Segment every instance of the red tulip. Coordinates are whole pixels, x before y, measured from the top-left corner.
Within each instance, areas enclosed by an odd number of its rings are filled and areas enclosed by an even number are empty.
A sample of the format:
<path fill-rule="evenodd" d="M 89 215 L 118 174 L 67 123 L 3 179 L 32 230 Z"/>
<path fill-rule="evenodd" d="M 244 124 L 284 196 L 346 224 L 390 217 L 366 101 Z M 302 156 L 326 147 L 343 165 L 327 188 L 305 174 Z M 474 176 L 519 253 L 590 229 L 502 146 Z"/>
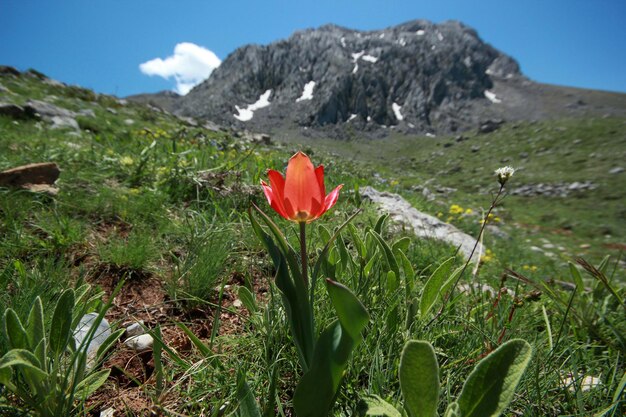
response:
<path fill-rule="evenodd" d="M 343 184 L 338 186 L 326 196 L 324 181 L 324 169 L 322 165 L 315 168 L 308 156 L 300 151 L 290 158 L 287 168 L 285 178 L 277 171 L 269 169 L 268 174 L 270 185 L 261 180 L 264 192 L 271 207 L 279 214 L 286 219 L 300 223 L 304 222 L 308 223 L 318 218 L 332 207 L 336 202 Z"/>

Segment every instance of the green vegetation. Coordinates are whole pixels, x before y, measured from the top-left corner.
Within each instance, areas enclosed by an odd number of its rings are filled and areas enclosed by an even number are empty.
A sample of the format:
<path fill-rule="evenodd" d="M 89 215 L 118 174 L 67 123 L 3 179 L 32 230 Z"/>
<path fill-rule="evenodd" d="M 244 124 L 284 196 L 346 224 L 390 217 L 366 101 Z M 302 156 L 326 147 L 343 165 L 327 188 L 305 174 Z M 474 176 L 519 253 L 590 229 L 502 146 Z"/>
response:
<path fill-rule="evenodd" d="M 89 298 L 105 294 L 96 309 L 111 300 L 106 317 L 116 329 L 141 319 L 155 338 L 154 352 L 130 353 L 121 341 L 111 348 L 100 369 L 111 370 L 107 381 L 91 395 L 62 399 L 76 417 L 114 407 L 119 415 L 227 415 L 254 409 L 267 416 L 293 416 L 295 389 L 304 372 L 290 329 L 281 293 L 273 281 L 278 271 L 252 227 L 247 213 L 252 202 L 267 212 L 293 248 L 298 249 L 298 226 L 272 213 L 258 185 L 269 167 L 283 172 L 288 159 L 298 150 L 306 151 L 315 164 L 324 164 L 327 189 L 344 184 L 337 206 L 307 227 L 309 265 L 314 265 L 333 232 L 360 208 L 364 210 L 337 237 L 320 263 L 320 278 L 313 289 L 316 338 L 338 318 L 323 276 L 349 287 L 371 316 L 346 366 L 331 415 L 359 415 L 368 400 L 399 410 L 408 405 L 400 368 L 403 347 L 410 340 L 425 340 L 434 348 L 440 384 L 439 397 L 430 402 L 441 416 L 465 398 L 463 385 L 482 358 L 514 338 L 530 343 L 533 355 L 504 415 L 545 416 L 570 415 L 622 416 L 626 345 L 624 244 L 626 237 L 624 203 L 626 199 L 625 174 L 608 174 L 626 159 L 626 126 L 623 120 L 607 118 L 507 124 L 489 135 L 466 134 L 467 139 L 388 137 L 377 141 L 311 139 L 302 147 L 297 137 L 271 145 L 255 144 L 226 131 L 214 131 L 186 123 L 171 115 L 78 88 L 50 85 L 33 76 L 1 76 L 0 102 L 24 103 L 29 99 L 45 99 L 73 111 L 92 110 L 96 117 L 78 116 L 80 130 L 50 129 L 48 122 L 0 117 L 0 170 L 35 162 L 56 162 L 62 170 L 56 196 L 0 187 L 0 314 L 8 310 L 23 322 L 39 299 L 44 312 L 52 312 L 66 290 L 90 283 Z M 517 168 L 506 189 L 541 183 L 593 182 L 597 188 L 563 197 L 508 195 L 490 220 L 506 238 L 487 227 L 484 242 L 491 251 L 484 254 L 480 268 L 464 271 L 459 284 L 480 283 L 467 292 L 453 291 L 447 303 L 441 302 L 465 262 L 446 244 L 418 238 L 379 214 L 374 206 L 362 200 L 359 190 L 367 185 L 401 194 L 419 209 L 453 223 L 466 232 L 477 236 L 483 215 L 499 186 L 492 171 L 507 164 Z M 20 385 L 20 395 L 8 385 L 0 386 L 0 414 L 13 416 L 37 412 L 26 396 L 35 392 L 18 371 L 11 371 L 11 381 Z M 4 336 L 0 341 L 0 359 L 14 346 Z M 51 362 L 62 366 L 72 349 L 68 348 Z M 429 201 L 417 186 L 426 186 L 436 197 Z M 52 314 L 43 314 L 44 327 L 50 330 Z M 109 298 L 120 281 L 123 285 L 114 300 Z M 446 195 L 436 191 L 441 187 L 455 188 Z"/>

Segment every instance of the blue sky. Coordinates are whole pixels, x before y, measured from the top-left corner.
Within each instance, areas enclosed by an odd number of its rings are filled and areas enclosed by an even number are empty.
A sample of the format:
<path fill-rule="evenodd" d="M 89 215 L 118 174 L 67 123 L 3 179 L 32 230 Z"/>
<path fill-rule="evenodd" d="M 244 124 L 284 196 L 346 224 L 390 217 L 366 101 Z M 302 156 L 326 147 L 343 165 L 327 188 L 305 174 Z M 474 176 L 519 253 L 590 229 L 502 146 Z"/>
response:
<path fill-rule="evenodd" d="M 536 81 L 563 85 L 626 92 L 626 0 L 500 0 L 496 1 L 442 0 L 435 1 L 405 0 L 327 0 L 305 1 L 269 0 L 227 1 L 168 0 L 0 0 L 0 65 L 11 65 L 20 69 L 33 68 L 61 81 L 120 96 L 175 88 L 175 80 L 143 74 L 138 65 L 157 58 L 165 59 L 172 55 L 177 44 L 187 42 L 206 48 L 222 60 L 238 47 L 250 43 L 265 44 L 287 37 L 296 30 L 334 23 L 351 28 L 365 30 L 379 29 L 421 17 L 436 22 L 452 19 L 460 20 L 476 29 L 484 40 L 518 60 L 525 74 Z"/>

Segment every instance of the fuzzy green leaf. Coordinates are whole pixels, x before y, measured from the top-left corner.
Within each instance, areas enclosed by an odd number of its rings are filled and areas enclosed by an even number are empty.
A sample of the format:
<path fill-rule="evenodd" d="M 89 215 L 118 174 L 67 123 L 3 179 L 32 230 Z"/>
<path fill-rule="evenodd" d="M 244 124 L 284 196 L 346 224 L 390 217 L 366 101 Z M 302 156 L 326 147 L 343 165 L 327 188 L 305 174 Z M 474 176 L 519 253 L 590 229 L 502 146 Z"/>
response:
<path fill-rule="evenodd" d="M 99 371 L 98 371 L 91 374 L 77 384 L 76 389 L 76 395 L 78 399 L 85 400 L 92 394 L 99 388 L 102 386 L 107 379 L 110 373 L 110 369 L 104 369 Z"/>
<path fill-rule="evenodd" d="M 31 349 L 38 345 L 45 337 L 44 321 L 43 314 L 43 308 L 42 303 L 40 297 L 36 297 L 36 298 L 30 311 L 28 319 L 26 326 L 26 331 L 29 345 Z"/>
<path fill-rule="evenodd" d="M 3 356 L 0 360 L 0 375 L 6 375 L 6 369 L 16 368 L 24 371 L 29 377 L 37 379 L 39 381 L 26 381 L 30 383 L 37 383 L 47 377 L 47 373 L 42 370 L 38 359 L 30 351 L 23 349 L 12 349 Z"/>
<path fill-rule="evenodd" d="M 239 402 L 238 412 L 239 416 L 244 417 L 261 417 L 261 413 L 257 403 L 256 402 L 254 394 L 247 383 L 245 379 L 245 374 L 241 373 L 238 375 L 237 388 L 237 398 Z"/>
<path fill-rule="evenodd" d="M 377 395 L 365 395 L 361 398 L 365 406 L 364 415 L 373 416 L 399 417 L 403 417 L 397 409 Z"/>
<path fill-rule="evenodd" d="M 65 351 L 66 348 L 71 335 L 72 313 L 74 305 L 74 292 L 72 289 L 68 289 L 63 292 L 56 305 L 53 315 L 50 332 L 50 345 L 52 352 L 56 355 L 58 355 Z"/>
<path fill-rule="evenodd" d="M 3 331 L 10 348 L 19 349 L 28 349 L 28 337 L 25 329 L 16 313 L 13 309 L 9 308 L 5 311 L 3 323 Z"/>
<path fill-rule="evenodd" d="M 532 348 L 525 340 L 515 339 L 505 343 L 478 363 L 466 381 L 457 402 L 463 417 L 499 417 L 513 398 L 515 390 L 523 374 L 531 359 L 532 353 Z"/>
<path fill-rule="evenodd" d="M 413 340 L 406 343 L 402 353 L 399 371 L 401 389 L 405 404 L 409 417 L 431 417 L 436 416 L 437 406 L 439 395 L 439 368 L 434 350 L 429 342 Z"/>

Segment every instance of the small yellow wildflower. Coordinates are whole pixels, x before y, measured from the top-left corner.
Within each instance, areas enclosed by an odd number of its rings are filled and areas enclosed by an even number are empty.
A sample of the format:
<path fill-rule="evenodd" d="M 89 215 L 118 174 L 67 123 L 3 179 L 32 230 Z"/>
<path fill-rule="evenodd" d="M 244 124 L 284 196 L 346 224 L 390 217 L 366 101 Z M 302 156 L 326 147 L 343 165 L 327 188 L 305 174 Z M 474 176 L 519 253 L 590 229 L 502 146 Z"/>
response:
<path fill-rule="evenodd" d="M 495 218 L 494 216 L 494 221 L 497 222 L 501 222 L 501 218 L 497 216 Z"/>
<path fill-rule="evenodd" d="M 129 166 L 134 164 L 134 160 L 129 156 L 124 156 L 119 159 L 120 163 L 125 166 Z"/>
<path fill-rule="evenodd" d="M 452 204 L 449 210 L 450 215 L 451 214 L 454 215 L 463 213 L 464 209 L 460 206 L 456 204 Z"/>
<path fill-rule="evenodd" d="M 391 182 L 390 180 L 390 185 L 393 186 L 397 186 L 399 183 L 399 181 L 397 180 L 392 180 Z"/>
<path fill-rule="evenodd" d="M 469 215 L 473 214 L 473 210 L 471 208 L 467 208 L 465 211 L 465 214 L 468 215 Z"/>
<path fill-rule="evenodd" d="M 437 215 L 438 219 L 439 218 L 443 217 L 443 213 L 442 212 L 438 212 Z"/>

